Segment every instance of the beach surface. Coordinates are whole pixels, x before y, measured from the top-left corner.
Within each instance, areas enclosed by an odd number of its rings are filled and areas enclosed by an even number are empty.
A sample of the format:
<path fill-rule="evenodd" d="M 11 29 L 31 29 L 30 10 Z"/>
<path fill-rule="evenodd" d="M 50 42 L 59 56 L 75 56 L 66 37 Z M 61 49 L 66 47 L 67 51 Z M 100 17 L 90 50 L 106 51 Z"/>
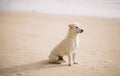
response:
<path fill-rule="evenodd" d="M 0 12 L 0 76 L 53 76 L 120 76 L 120 19 L 118 18 L 113 19 L 105 18 L 90 17 L 76 16 L 63 15 L 59 15 L 36 13 L 28 13 L 8 12 Z M 78 50 L 77 48 L 77 54 L 76 59 L 78 63 L 78 64 L 70 66 L 68 66 L 68 64 L 67 57 L 65 57 L 66 62 L 62 64 L 52 64 L 48 63 L 48 57 L 53 48 L 62 40 L 64 39 L 68 31 L 68 24 L 74 23 L 72 22 L 77 22 L 81 24 L 80 28 L 84 29 L 84 31 L 80 36 L 80 46 Z"/>

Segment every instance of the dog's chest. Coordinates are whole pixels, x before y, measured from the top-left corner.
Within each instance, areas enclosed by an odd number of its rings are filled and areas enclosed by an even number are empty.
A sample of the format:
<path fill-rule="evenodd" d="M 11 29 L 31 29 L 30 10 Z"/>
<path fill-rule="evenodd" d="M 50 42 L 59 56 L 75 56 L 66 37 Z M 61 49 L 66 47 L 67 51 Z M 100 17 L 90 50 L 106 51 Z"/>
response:
<path fill-rule="evenodd" d="M 79 37 L 78 36 L 74 38 L 73 39 L 73 48 L 78 48 L 79 46 Z"/>
<path fill-rule="evenodd" d="M 77 48 L 79 47 L 79 37 L 75 37 L 66 39 L 66 41 L 67 39 L 66 44 L 68 47 L 65 48 L 68 50 L 73 51 Z"/>

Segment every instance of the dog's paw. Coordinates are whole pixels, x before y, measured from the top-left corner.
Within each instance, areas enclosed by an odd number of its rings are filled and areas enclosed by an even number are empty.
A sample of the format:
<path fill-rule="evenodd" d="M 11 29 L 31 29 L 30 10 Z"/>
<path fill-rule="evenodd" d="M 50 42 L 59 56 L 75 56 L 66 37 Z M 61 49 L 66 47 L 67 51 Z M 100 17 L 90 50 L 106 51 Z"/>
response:
<path fill-rule="evenodd" d="M 60 64 L 62 63 L 58 61 L 56 62 L 49 62 L 52 64 Z"/>
<path fill-rule="evenodd" d="M 62 62 L 67 62 L 64 60 L 59 60 Z"/>
<path fill-rule="evenodd" d="M 72 66 L 70 63 L 68 66 Z"/>
<path fill-rule="evenodd" d="M 74 62 L 74 64 L 79 64 L 76 62 Z"/>
<path fill-rule="evenodd" d="M 61 64 L 61 62 L 59 61 L 57 61 L 56 64 Z"/>

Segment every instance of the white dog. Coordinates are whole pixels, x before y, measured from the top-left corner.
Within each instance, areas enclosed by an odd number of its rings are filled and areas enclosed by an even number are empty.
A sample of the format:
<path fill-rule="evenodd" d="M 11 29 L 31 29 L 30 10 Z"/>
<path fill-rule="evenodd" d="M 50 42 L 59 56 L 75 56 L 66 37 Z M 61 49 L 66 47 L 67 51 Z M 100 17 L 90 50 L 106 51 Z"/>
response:
<path fill-rule="evenodd" d="M 65 39 L 59 44 L 55 47 L 49 56 L 49 61 L 52 63 L 57 63 L 61 64 L 61 62 L 65 60 L 63 58 L 66 54 L 68 56 L 69 62 L 69 66 L 71 66 L 71 61 L 73 58 L 73 63 L 76 64 L 77 64 L 75 61 L 76 50 L 75 52 L 76 48 L 80 47 L 79 46 L 79 33 L 82 33 L 83 31 L 84 30 L 78 27 L 80 25 L 77 23 L 73 23 L 75 24 L 70 24 L 69 26 L 69 30 L 67 35 Z"/>

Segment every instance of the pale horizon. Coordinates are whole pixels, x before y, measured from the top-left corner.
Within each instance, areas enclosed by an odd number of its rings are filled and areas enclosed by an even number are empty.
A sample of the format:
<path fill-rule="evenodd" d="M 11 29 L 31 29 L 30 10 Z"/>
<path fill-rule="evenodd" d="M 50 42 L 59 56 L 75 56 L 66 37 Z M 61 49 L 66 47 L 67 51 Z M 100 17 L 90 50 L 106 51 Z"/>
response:
<path fill-rule="evenodd" d="M 89 16 L 103 17 L 112 18 L 120 18 L 120 1 L 118 0 L 109 1 L 107 0 L 90 0 L 92 1 L 87 0 L 81 1 L 83 0 L 73 0 L 75 1 L 71 0 L 67 1 L 68 0 L 43 0 L 45 1 L 41 0 L 0 0 L 0 11 L 10 11 L 27 12 L 35 12 L 40 13 L 55 14 L 72 15 Z"/>

